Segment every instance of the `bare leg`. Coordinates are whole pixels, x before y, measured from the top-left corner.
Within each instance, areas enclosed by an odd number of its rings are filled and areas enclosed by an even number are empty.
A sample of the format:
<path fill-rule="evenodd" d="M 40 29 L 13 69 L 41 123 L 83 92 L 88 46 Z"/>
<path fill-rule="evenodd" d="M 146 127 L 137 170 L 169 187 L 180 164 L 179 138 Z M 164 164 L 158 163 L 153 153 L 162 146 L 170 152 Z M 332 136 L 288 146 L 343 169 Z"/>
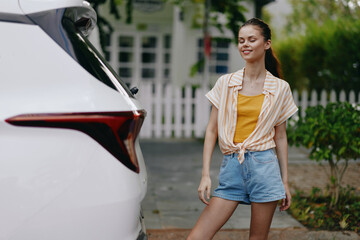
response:
<path fill-rule="evenodd" d="M 216 197 L 212 197 L 210 201 L 209 205 L 206 206 L 199 218 L 196 224 L 188 236 L 187 240 L 193 240 L 197 239 L 202 240 L 210 240 L 215 234 L 226 222 L 230 218 L 232 214 L 238 206 L 238 202 L 224 199 Z"/>
<path fill-rule="evenodd" d="M 278 201 L 273 201 L 275 202 L 259 203 L 252 203 L 251 206 L 251 214 L 250 235 L 250 240 L 267 240 L 269 231 L 272 220 Z"/>

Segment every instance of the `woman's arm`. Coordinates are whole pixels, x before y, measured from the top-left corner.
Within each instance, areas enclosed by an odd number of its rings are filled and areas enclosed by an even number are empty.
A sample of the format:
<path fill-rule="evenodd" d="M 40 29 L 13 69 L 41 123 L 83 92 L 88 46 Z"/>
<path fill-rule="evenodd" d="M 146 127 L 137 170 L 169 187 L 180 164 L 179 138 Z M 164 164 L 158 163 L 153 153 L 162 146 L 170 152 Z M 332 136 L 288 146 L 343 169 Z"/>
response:
<path fill-rule="evenodd" d="M 274 139 L 276 146 L 276 151 L 279 162 L 281 173 L 282 180 L 285 188 L 286 199 L 283 199 L 281 204 L 280 211 L 283 211 L 289 208 L 291 203 L 291 196 L 288 184 L 288 147 L 286 131 L 286 122 L 285 122 L 280 125 L 275 127 L 275 134 Z"/>
<path fill-rule="evenodd" d="M 213 104 L 212 108 L 208 125 L 206 129 L 204 146 L 203 153 L 203 161 L 202 176 L 200 184 L 198 190 L 198 192 L 200 200 L 206 204 L 208 204 L 207 198 L 208 199 L 210 199 L 211 187 L 210 169 L 210 165 L 211 159 L 217 138 L 218 134 L 217 129 L 217 124 L 218 110 Z M 205 199 L 205 195 L 206 193 L 206 197 Z"/>

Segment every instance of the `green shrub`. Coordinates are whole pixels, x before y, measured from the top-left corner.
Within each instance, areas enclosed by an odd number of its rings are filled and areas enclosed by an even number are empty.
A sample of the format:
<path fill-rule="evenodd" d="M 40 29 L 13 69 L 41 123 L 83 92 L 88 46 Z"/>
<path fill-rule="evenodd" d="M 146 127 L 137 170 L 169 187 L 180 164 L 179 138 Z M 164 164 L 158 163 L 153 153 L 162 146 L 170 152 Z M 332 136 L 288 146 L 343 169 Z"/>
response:
<path fill-rule="evenodd" d="M 352 159 L 359 160 L 360 156 L 360 105 L 352 105 L 346 102 L 339 103 L 329 103 L 325 108 L 321 105 L 307 108 L 305 117 L 300 116 L 298 120 L 290 120 L 288 130 L 288 134 L 289 144 L 298 146 L 301 145 L 311 149 L 310 158 L 317 161 L 325 160 L 330 164 L 330 182 L 332 197 L 332 206 L 338 202 L 339 198 L 341 183 L 342 178 L 348 166 L 348 161 Z M 340 159 L 344 161 L 343 167 L 339 165 Z"/>
<path fill-rule="evenodd" d="M 330 90 L 332 89 L 339 90 L 343 89 L 348 92 L 354 90 L 357 94 L 360 90 L 360 52 L 358 49 L 360 45 L 360 20 L 339 19 L 335 21 L 330 20 L 319 26 L 316 22 L 308 25 L 304 34 L 300 34 L 283 40 L 274 44 L 274 48 L 282 65 L 284 73 L 284 77 L 290 84 L 292 88 L 315 90 L 319 91 L 323 89 Z"/>
<path fill-rule="evenodd" d="M 274 48 L 276 52 L 277 56 L 282 64 L 282 68 L 283 74 L 285 78 L 289 83 L 292 89 L 296 89 L 301 90 L 308 86 L 308 80 L 305 76 L 304 72 L 298 67 L 300 63 L 300 53 L 302 41 L 297 38 L 288 38 L 288 39 L 281 41 L 280 45 L 275 45 Z"/>

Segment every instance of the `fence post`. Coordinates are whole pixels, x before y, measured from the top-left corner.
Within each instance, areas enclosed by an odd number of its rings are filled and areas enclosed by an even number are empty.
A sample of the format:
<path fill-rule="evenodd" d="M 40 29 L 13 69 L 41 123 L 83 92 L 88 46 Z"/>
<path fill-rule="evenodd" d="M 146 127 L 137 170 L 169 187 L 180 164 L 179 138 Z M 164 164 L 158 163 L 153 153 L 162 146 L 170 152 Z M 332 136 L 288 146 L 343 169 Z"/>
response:
<path fill-rule="evenodd" d="M 162 135 L 162 105 L 163 107 L 162 100 L 162 84 L 158 83 L 155 86 L 155 98 L 154 96 L 155 102 L 155 116 L 154 114 L 155 122 L 154 127 L 155 133 L 155 137 L 161 137 Z"/>
<path fill-rule="evenodd" d="M 340 92 L 339 101 L 341 102 L 345 102 L 346 100 L 346 95 L 344 90 L 341 90 Z"/>
<path fill-rule="evenodd" d="M 142 129 L 140 132 L 140 137 L 147 138 L 151 138 L 152 136 L 152 115 L 153 117 L 152 110 L 152 88 L 151 84 L 146 83 L 142 83 L 140 88 L 139 91 L 139 99 L 144 108 L 147 112 L 147 115 L 143 124 Z"/>
<path fill-rule="evenodd" d="M 195 113 L 196 111 L 195 120 L 195 137 L 202 138 L 204 137 L 206 128 L 207 127 L 207 123 L 209 119 L 210 113 L 210 104 L 208 100 L 206 99 L 205 94 L 207 93 L 208 89 L 204 89 L 203 87 L 196 90 L 196 100 Z"/>
<path fill-rule="evenodd" d="M 201 137 L 202 133 L 203 111 L 203 106 L 202 102 L 203 102 L 202 92 L 202 88 L 197 88 L 195 92 L 195 130 L 194 128 L 195 137 Z"/>
<path fill-rule="evenodd" d="M 349 97 L 349 102 L 350 104 L 354 104 L 355 102 L 355 94 L 353 90 L 351 92 L 350 90 Z"/>
<path fill-rule="evenodd" d="M 164 135 L 166 138 L 170 138 L 172 134 L 172 127 L 173 111 L 173 107 L 172 86 L 171 84 L 168 84 L 165 89 L 164 104 L 165 105 L 164 108 Z"/>
<path fill-rule="evenodd" d="M 330 102 L 336 102 L 336 92 L 333 90 L 331 90 L 330 97 Z"/>
<path fill-rule="evenodd" d="M 305 111 L 308 105 L 308 92 L 306 91 L 302 91 L 301 98 L 301 116 L 305 116 Z"/>
<path fill-rule="evenodd" d="M 325 90 L 323 90 L 321 91 L 321 95 L 320 104 L 324 107 L 325 107 L 327 103 L 327 94 Z"/>
<path fill-rule="evenodd" d="M 192 137 L 192 89 L 191 85 L 187 85 L 185 88 L 185 100 L 184 102 L 185 106 L 184 119 L 185 117 L 184 132 L 184 136 L 188 138 Z"/>
<path fill-rule="evenodd" d="M 310 106 L 316 106 L 317 104 L 317 92 L 314 90 L 313 89 L 311 93 Z"/>
<path fill-rule="evenodd" d="M 292 94 L 293 96 L 294 102 L 296 106 L 299 106 L 299 95 L 297 90 L 294 90 Z M 293 116 L 293 117 L 298 116 L 299 112 L 298 114 L 298 110 Z"/>
<path fill-rule="evenodd" d="M 177 88 L 175 88 L 175 96 L 174 100 L 175 110 L 175 130 L 174 128 L 175 137 L 182 137 L 182 97 L 181 88 L 179 87 Z"/>

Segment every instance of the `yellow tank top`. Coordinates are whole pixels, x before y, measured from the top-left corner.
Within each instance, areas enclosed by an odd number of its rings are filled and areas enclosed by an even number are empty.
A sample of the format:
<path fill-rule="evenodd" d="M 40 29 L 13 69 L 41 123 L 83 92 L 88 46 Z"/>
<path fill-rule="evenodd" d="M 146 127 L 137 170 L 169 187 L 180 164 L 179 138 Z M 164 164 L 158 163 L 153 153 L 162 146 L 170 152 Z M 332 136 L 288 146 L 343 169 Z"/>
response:
<path fill-rule="evenodd" d="M 237 104 L 237 120 L 234 138 L 234 143 L 242 143 L 254 130 L 256 126 L 261 109 L 265 95 L 263 94 L 258 95 L 254 96 L 246 96 L 238 93 Z"/>

